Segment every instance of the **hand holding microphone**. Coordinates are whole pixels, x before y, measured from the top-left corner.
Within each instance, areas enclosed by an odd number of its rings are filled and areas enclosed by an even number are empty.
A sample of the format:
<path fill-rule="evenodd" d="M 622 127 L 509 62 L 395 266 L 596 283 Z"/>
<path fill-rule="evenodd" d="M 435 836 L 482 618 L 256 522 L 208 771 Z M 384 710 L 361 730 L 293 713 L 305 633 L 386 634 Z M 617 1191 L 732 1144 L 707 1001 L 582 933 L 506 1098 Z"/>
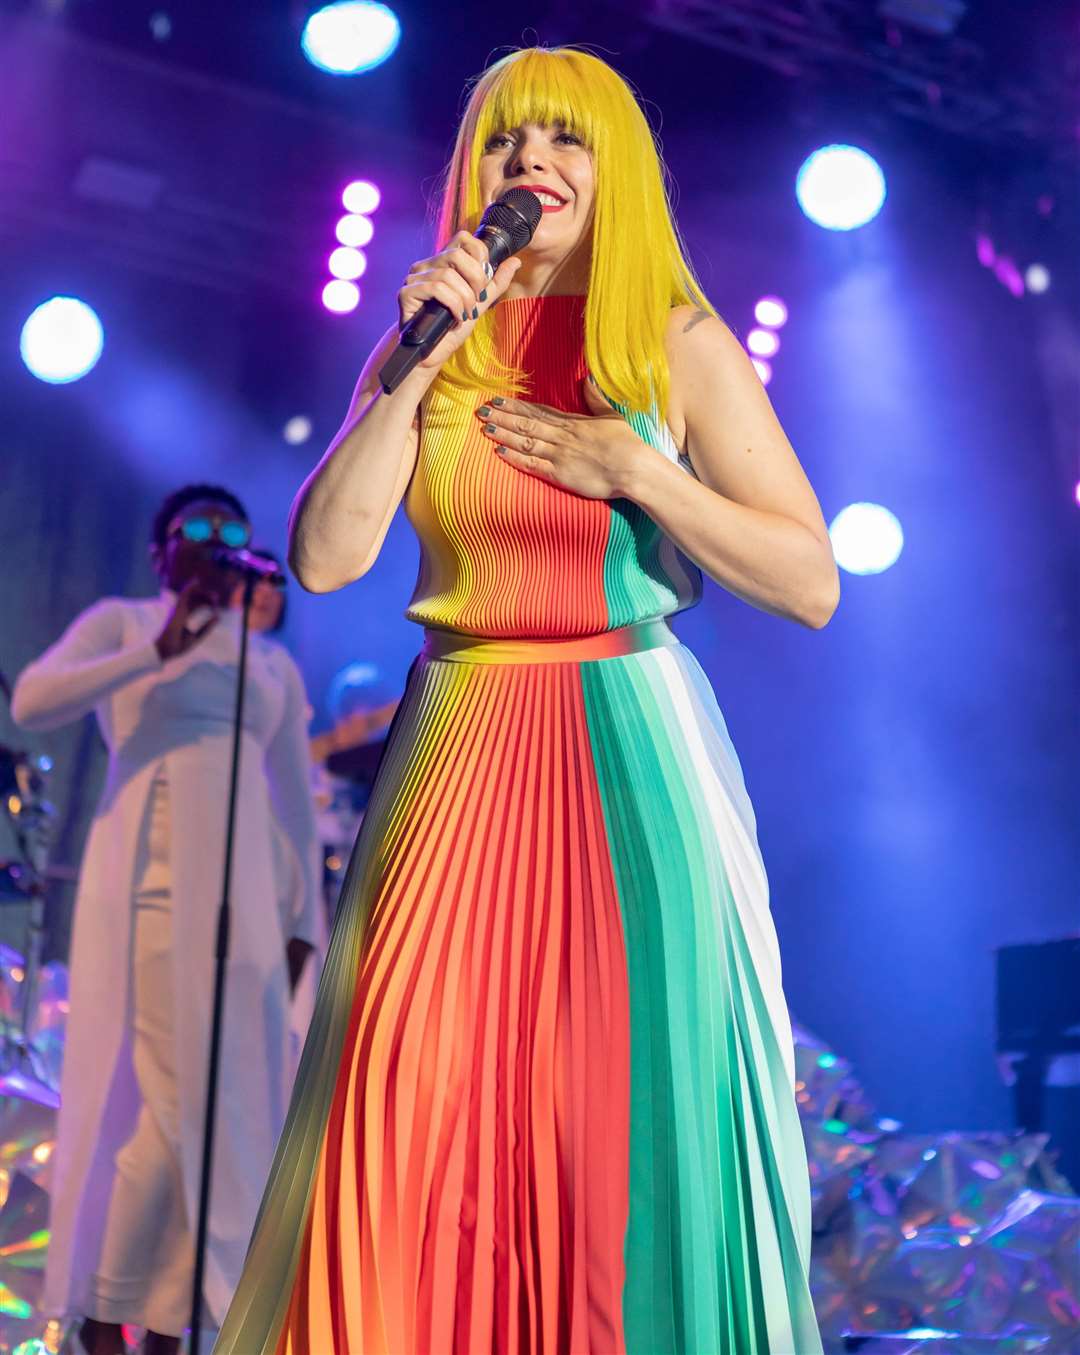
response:
<path fill-rule="evenodd" d="M 505 292 L 522 262 L 514 255 L 529 243 L 543 212 L 533 191 L 513 188 L 487 208 L 475 235 L 461 230 L 437 256 L 414 263 L 398 296 L 400 336 L 398 346 L 380 370 L 379 379 L 386 394 L 392 393 L 414 367 L 437 368 L 467 339 L 478 317 Z"/>

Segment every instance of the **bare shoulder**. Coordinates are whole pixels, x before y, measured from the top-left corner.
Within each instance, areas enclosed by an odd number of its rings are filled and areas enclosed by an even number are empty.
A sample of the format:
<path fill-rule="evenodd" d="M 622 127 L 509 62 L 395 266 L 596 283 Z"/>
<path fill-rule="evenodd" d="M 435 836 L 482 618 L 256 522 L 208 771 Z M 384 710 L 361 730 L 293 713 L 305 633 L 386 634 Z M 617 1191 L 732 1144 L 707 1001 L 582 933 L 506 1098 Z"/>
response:
<path fill-rule="evenodd" d="M 664 339 L 670 374 L 670 385 L 667 422 L 679 447 L 686 451 L 687 408 L 696 391 L 707 385 L 723 382 L 726 373 L 734 374 L 747 360 L 741 345 L 725 322 L 709 312 L 692 305 L 680 305 L 670 309 Z"/>

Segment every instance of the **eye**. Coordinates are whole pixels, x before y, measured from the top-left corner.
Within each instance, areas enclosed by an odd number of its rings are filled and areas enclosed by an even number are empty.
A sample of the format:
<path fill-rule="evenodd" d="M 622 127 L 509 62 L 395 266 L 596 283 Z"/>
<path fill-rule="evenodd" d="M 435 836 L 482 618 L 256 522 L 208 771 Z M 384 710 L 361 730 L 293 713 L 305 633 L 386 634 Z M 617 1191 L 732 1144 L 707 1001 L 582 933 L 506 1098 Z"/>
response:
<path fill-rule="evenodd" d="M 556 137 L 556 141 L 580 146 L 584 144 L 581 139 L 573 133 L 566 131 L 560 131 Z"/>
<path fill-rule="evenodd" d="M 505 145 L 510 143 L 512 139 L 508 133 L 500 132 L 492 135 L 486 142 L 484 148 L 485 152 L 499 149 L 501 145 Z"/>

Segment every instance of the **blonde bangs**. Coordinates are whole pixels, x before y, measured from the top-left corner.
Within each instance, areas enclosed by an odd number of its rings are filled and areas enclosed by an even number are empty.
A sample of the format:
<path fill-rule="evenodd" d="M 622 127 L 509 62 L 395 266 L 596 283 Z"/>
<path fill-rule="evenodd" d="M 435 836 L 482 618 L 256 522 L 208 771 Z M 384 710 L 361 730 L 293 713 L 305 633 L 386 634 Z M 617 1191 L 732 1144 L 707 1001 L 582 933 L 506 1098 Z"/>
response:
<path fill-rule="evenodd" d="M 647 120 L 629 84 L 606 62 L 579 48 L 523 48 L 502 58 L 477 78 L 470 94 L 445 178 L 437 234 L 440 249 L 461 229 L 476 230 L 481 214 L 478 166 L 490 136 L 528 124 L 563 127 L 580 138 L 593 157 L 595 182 L 591 273 L 585 312 L 585 352 L 589 369 L 607 395 L 628 412 L 664 415 L 668 398 L 669 374 L 664 342 L 671 307 L 690 303 L 715 315 L 687 261 L 669 206 L 663 163 Z M 489 393 L 496 389 L 528 395 L 526 375 L 496 361 L 489 315 L 481 317 L 467 343 L 448 360 L 438 377 L 441 386 Z"/>

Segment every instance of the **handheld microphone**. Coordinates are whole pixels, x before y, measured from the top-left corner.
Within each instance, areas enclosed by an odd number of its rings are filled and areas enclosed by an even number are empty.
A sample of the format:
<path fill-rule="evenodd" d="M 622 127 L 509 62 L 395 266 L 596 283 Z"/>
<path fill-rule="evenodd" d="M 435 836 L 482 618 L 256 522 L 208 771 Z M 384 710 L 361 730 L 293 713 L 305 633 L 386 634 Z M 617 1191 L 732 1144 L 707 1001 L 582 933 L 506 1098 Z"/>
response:
<path fill-rule="evenodd" d="M 513 188 L 488 207 L 475 234 L 487 247 L 492 270 L 529 243 L 542 216 L 542 207 L 536 194 L 527 189 Z M 396 349 L 379 371 L 379 379 L 385 394 L 391 394 L 420 361 L 427 356 L 453 325 L 455 316 L 442 302 L 432 298 L 427 300 L 401 331 Z"/>
<path fill-rule="evenodd" d="M 213 548 L 210 553 L 214 562 L 230 570 L 278 585 L 286 583 L 286 577 L 276 563 L 246 549 L 219 546 Z"/>

